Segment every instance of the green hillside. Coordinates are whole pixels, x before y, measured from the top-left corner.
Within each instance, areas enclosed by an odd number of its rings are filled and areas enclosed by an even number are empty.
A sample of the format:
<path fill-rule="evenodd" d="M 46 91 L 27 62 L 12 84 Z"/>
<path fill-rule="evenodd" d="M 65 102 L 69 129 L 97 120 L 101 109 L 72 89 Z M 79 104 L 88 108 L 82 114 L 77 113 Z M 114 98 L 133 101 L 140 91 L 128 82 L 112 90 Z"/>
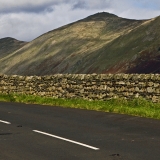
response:
<path fill-rule="evenodd" d="M 13 38 L 7 37 L 8 38 L 4 38 L 0 39 L 0 58 L 2 58 L 15 51 L 22 47 L 27 43 L 25 42 L 19 41 Z"/>
<path fill-rule="evenodd" d="M 16 51 L 11 50 L 4 56 L 0 58 L 0 72 L 7 74 L 32 75 L 46 75 L 58 73 L 160 73 L 160 26 L 159 28 L 160 21 L 160 17 L 148 20 L 132 20 L 121 18 L 115 15 L 103 12 L 104 13 L 98 13 L 76 22 L 62 27 L 42 35 Z M 0 55 L 2 54 L 0 49 Z"/>

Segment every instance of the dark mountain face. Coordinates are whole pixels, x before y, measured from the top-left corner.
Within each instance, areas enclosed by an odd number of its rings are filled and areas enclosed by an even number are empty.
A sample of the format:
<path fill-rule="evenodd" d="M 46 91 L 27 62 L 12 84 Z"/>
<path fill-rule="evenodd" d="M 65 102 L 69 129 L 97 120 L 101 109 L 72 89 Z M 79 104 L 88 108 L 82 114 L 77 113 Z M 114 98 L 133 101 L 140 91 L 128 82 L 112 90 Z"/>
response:
<path fill-rule="evenodd" d="M 144 54 L 139 58 L 135 60 L 133 64 L 134 64 L 134 66 L 126 71 L 128 72 L 126 73 L 147 73 L 145 74 L 152 73 L 160 73 L 160 53 L 159 48 L 157 51 L 149 52 L 142 53 Z"/>
<path fill-rule="evenodd" d="M 76 22 L 59 28 L 44 34 L 29 43 L 20 42 L 12 39 L 0 39 L 0 73 L 26 75 L 46 75 L 60 73 L 160 73 L 160 26 L 159 28 L 160 21 L 160 17 L 148 20 L 134 20 L 124 19 L 112 14 L 102 12 L 104 13 L 98 13 Z"/>
<path fill-rule="evenodd" d="M 0 39 L 0 58 L 2 58 L 15 51 L 24 46 L 27 42 L 18 41 L 18 40 L 8 37 L 6 38 Z"/>

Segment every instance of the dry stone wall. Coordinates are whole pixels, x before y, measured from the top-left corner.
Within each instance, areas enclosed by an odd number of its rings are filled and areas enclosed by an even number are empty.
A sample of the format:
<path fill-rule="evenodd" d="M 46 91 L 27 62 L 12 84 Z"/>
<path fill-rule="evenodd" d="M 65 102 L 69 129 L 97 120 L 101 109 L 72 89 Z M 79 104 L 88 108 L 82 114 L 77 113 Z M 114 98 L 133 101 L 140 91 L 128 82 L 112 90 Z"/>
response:
<path fill-rule="evenodd" d="M 0 75 L 0 93 L 8 94 L 9 93 L 14 93 L 34 95 L 45 96 L 49 97 L 62 98 L 79 98 L 97 100 L 105 100 L 113 98 L 118 98 L 123 97 L 127 99 L 131 99 L 141 97 L 152 100 L 154 102 L 160 102 L 160 74 L 55 74 L 57 75 L 45 76 L 26 76 L 10 75 L 12 76 L 4 75 Z"/>

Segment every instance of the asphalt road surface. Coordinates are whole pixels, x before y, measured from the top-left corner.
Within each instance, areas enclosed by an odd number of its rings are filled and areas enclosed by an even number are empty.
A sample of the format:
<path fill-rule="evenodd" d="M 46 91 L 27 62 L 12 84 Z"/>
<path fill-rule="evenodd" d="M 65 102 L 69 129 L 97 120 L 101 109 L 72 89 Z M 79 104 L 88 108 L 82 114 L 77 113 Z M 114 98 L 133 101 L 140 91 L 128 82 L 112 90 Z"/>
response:
<path fill-rule="evenodd" d="M 124 115 L 115 114 L 75 109 L 68 109 L 59 107 L 55 107 L 36 105 L 31 105 L 15 103 L 10 103 L 0 102 L 0 160 L 160 160 L 160 121 L 156 120 Z"/>

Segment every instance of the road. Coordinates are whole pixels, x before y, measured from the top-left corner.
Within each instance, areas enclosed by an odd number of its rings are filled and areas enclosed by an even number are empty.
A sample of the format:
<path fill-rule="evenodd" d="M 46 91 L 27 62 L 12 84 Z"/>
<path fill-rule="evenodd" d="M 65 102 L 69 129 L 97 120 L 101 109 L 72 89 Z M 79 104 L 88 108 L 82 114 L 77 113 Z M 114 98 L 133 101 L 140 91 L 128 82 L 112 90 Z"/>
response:
<path fill-rule="evenodd" d="M 100 112 L 66 108 L 49 106 L 34 105 L 0 102 L 0 160 L 160 160 L 160 121 L 151 119 L 142 118 L 131 116 Z"/>

